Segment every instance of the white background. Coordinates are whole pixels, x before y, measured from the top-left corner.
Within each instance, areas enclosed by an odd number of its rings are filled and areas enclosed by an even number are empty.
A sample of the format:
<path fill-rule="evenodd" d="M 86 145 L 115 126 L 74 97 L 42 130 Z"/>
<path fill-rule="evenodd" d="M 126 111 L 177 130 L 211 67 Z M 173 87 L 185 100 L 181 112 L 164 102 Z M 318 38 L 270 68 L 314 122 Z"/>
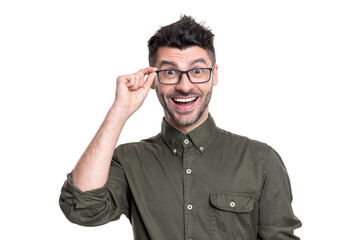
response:
<path fill-rule="evenodd" d="M 132 239 L 132 229 L 126 217 L 101 227 L 89 228 L 77 226 L 67 221 L 58 206 L 59 193 L 67 173 L 71 170 L 100 125 L 114 98 L 115 80 L 118 75 L 132 73 L 147 66 L 147 41 L 158 28 L 178 20 L 181 14 L 189 14 L 210 26 L 214 33 L 219 69 L 219 84 L 215 87 L 210 111 L 219 127 L 268 143 L 280 153 L 288 169 L 293 189 L 293 206 L 295 213 L 303 222 L 303 227 L 295 232 L 303 239 L 356 239 L 359 221 L 359 198 L 358 175 L 360 120 L 359 113 L 360 47 L 360 10 L 358 1 L 305 1 L 227 1 L 82 1 L 19 1 L 14 0 L 0 2 L 0 107 L 1 112 L 0 137 L 1 183 L 0 239 Z M 162 120 L 162 110 L 157 100 L 155 92 L 151 91 L 142 108 L 130 118 L 118 143 L 137 141 L 157 134 Z"/>

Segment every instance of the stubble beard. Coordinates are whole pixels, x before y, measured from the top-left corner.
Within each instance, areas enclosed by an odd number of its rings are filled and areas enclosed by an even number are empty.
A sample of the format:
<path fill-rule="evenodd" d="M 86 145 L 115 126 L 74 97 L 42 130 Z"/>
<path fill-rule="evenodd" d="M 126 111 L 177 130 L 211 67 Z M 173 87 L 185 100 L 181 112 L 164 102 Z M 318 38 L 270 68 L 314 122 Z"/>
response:
<path fill-rule="evenodd" d="M 162 106 L 164 110 L 175 122 L 177 124 L 182 127 L 186 127 L 191 126 L 197 122 L 202 116 L 206 110 L 208 106 L 211 99 L 212 93 L 212 87 L 205 97 L 205 99 L 203 103 L 197 111 L 195 115 L 191 118 L 182 120 L 176 116 L 175 110 L 169 108 L 167 103 L 166 103 L 164 94 L 162 94 L 159 90 L 157 86 L 155 89 L 160 103 Z M 182 96 L 186 97 L 192 93 L 184 93 L 174 92 L 176 93 L 171 93 L 166 96 L 167 99 L 171 99 L 173 95 L 178 94 L 175 96 Z M 177 113 L 183 116 L 190 115 L 192 111 L 185 111 L 187 112 Z"/>

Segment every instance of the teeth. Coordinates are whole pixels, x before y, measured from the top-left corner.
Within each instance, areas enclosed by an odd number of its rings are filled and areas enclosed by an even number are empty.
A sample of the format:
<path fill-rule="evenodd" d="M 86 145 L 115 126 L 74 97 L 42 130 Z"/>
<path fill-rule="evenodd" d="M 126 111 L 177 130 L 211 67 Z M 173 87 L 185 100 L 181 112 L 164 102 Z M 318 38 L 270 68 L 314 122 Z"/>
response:
<path fill-rule="evenodd" d="M 174 101 L 179 102 L 184 102 L 182 103 L 186 102 L 190 102 L 195 100 L 197 98 L 195 97 L 191 98 L 174 98 Z"/>

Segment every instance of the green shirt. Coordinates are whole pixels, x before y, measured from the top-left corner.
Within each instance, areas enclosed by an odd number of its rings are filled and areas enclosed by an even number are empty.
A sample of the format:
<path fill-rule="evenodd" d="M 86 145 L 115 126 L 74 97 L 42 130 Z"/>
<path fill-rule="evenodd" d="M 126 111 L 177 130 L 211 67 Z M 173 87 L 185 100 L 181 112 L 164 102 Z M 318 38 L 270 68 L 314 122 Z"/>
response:
<path fill-rule="evenodd" d="M 61 191 L 60 206 L 66 217 L 72 222 L 86 226 L 96 226 L 118 219 L 123 214 L 128 217 L 133 227 L 135 240 L 196 240 L 219 240 L 260 239 L 273 240 L 300 239 L 294 235 L 293 230 L 301 226 L 301 222 L 294 216 L 291 205 L 292 197 L 288 175 L 280 156 L 268 145 L 217 128 L 213 119 L 210 115 L 203 124 L 188 134 L 184 134 L 163 121 L 161 133 L 154 137 L 135 143 L 131 143 L 118 146 L 114 153 L 106 186 L 84 193 L 74 186 L 70 174 Z"/>

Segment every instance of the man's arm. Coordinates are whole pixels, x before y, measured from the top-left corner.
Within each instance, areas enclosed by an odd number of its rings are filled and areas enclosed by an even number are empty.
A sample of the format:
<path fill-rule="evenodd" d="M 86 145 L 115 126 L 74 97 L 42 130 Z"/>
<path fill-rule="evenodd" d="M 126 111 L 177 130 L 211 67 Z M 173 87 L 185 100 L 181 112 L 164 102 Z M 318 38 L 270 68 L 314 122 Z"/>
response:
<path fill-rule="evenodd" d="M 268 157 L 268 162 L 266 171 L 267 173 L 264 188 L 259 203 L 260 205 L 258 233 L 258 239 L 265 240 L 275 239 L 278 240 L 290 240 L 301 239 L 295 235 L 293 231 L 302 225 L 300 220 L 294 215 L 291 204 L 292 200 L 292 195 L 290 181 L 284 164 L 280 157 L 275 150 L 269 148 Z"/>
<path fill-rule="evenodd" d="M 153 82 L 156 75 L 155 70 L 157 69 L 152 67 L 148 67 L 138 71 L 137 73 L 118 77 L 117 80 L 116 95 L 115 100 L 100 128 L 79 160 L 72 172 L 72 178 L 74 185 L 82 191 L 89 191 L 98 188 L 103 187 L 107 181 L 112 156 L 122 129 L 128 119 L 143 103 Z M 145 79 L 148 74 L 147 80 Z"/>
<path fill-rule="evenodd" d="M 116 96 L 113 104 L 100 128 L 76 165 L 73 171 L 68 177 L 63 186 L 60 197 L 59 202 L 61 208 L 66 217 L 72 222 L 80 225 L 89 226 L 98 226 L 117 219 L 123 214 L 129 216 L 129 202 L 130 194 L 124 171 L 118 160 L 112 158 L 119 135 L 127 120 L 143 103 L 154 80 L 155 76 L 155 68 L 150 67 L 140 70 L 136 73 L 131 75 L 121 76 L 117 78 Z"/>

